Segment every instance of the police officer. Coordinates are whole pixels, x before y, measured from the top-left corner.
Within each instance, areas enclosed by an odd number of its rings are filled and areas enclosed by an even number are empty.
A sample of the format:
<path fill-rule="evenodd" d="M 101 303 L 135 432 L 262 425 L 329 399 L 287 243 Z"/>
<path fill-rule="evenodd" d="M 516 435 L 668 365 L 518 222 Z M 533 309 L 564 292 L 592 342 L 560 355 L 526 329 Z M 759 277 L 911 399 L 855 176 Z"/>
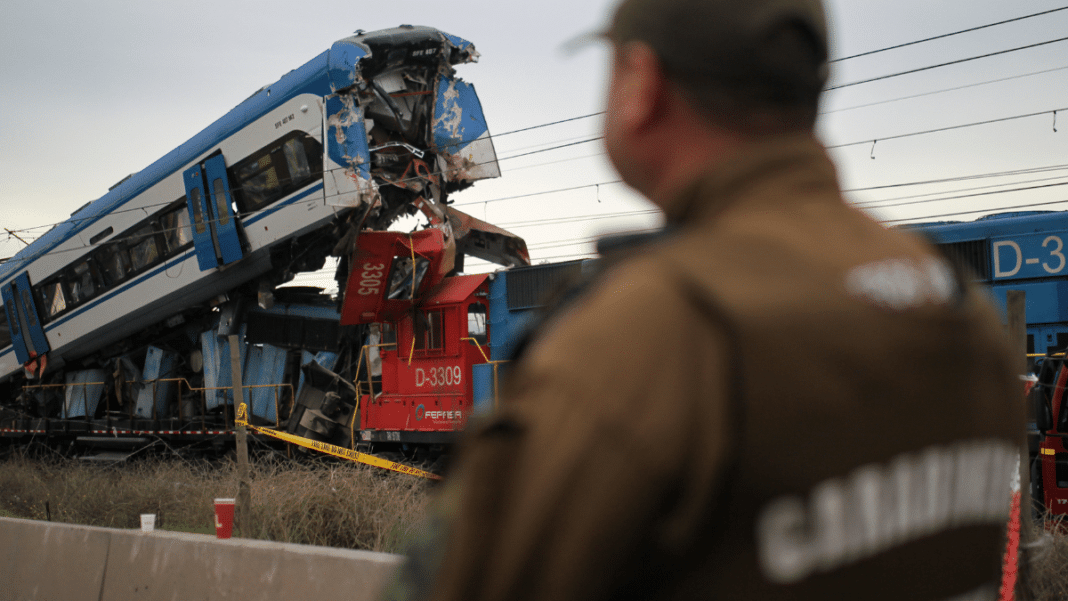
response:
<path fill-rule="evenodd" d="M 594 282 L 546 322 L 512 370 L 502 411 L 469 432 L 435 515 L 444 538 L 414 554 L 393 593 L 444 600 L 535 599 L 670 599 L 972 601 L 994 599 L 1022 411 L 1004 336 L 990 306 L 928 244 L 902 232 L 887 230 L 843 202 L 832 163 L 812 133 L 826 74 L 827 30 L 819 0 L 622 0 L 605 35 L 613 54 L 605 137 L 610 158 L 626 182 L 664 210 L 671 232 L 622 251 Z"/>

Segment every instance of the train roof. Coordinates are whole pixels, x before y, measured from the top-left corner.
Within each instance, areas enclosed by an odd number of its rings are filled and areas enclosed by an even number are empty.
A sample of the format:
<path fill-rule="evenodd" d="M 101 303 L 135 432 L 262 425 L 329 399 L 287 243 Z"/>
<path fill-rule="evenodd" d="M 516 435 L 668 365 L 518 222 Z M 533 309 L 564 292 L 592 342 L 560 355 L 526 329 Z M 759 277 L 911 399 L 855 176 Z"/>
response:
<path fill-rule="evenodd" d="M 904 229 L 920 230 L 937 238 L 940 242 L 947 243 L 962 241 L 1068 229 L 1068 211 L 1029 211 L 1027 212 L 1012 212 L 989 215 L 967 222 L 933 222 L 908 224 L 901 227 Z"/>
<path fill-rule="evenodd" d="M 410 49 L 441 42 L 448 51 L 448 61 L 450 65 L 477 60 L 478 55 L 471 42 L 430 27 L 404 25 L 396 28 L 369 32 L 357 31 L 355 35 L 335 42 L 331 48 L 283 76 L 276 82 L 262 88 L 192 138 L 139 172 L 127 177 L 100 198 L 87 204 L 72 214 L 70 218 L 54 227 L 0 266 L 0 284 L 6 283 L 35 260 L 51 251 L 104 216 L 116 210 L 160 181 L 178 171 L 250 123 L 299 95 L 309 93 L 322 96 L 352 87 L 362 81 L 361 72 L 380 73 L 400 64 L 409 53 L 385 52 L 394 49 Z M 436 55 L 427 55 L 425 61 L 437 61 Z"/>

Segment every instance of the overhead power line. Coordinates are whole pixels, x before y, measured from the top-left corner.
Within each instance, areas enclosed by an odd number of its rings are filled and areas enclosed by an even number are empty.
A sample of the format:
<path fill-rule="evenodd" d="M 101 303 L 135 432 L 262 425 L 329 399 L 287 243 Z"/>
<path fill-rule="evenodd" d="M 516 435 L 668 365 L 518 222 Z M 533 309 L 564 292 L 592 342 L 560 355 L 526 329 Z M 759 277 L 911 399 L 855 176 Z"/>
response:
<path fill-rule="evenodd" d="M 1066 186 L 1068 182 L 1062 182 L 1060 183 L 1039 185 L 1001 190 L 989 191 L 935 198 L 936 199 L 914 200 L 903 202 L 892 202 L 889 204 L 875 206 L 870 204 L 864 206 L 865 208 L 878 209 L 892 208 L 911 205 L 962 199 L 1026 191 Z M 855 206 L 861 206 L 858 202 Z"/>
<path fill-rule="evenodd" d="M 938 196 L 939 198 L 930 199 L 931 202 L 952 198 L 942 196 L 948 194 L 957 194 L 965 192 L 970 192 L 978 190 L 987 190 L 1023 184 L 1029 184 L 1061 180 L 1068 178 L 1068 175 L 1058 175 L 1058 176 L 982 186 L 952 190 L 945 190 L 883 199 L 863 201 L 858 201 L 851 203 L 855 206 L 865 207 L 879 205 L 879 203 L 891 203 L 879 206 L 899 206 L 896 202 Z M 1024 188 L 1020 190 L 1029 189 L 1030 188 Z M 913 204 L 911 203 L 901 203 L 904 204 Z"/>
<path fill-rule="evenodd" d="M 501 161 L 508 160 L 545 152 L 567 147 L 579 145 L 602 140 L 604 136 L 599 136 L 571 143 L 561 144 L 547 148 L 504 157 L 500 157 L 496 160 Z"/>
<path fill-rule="evenodd" d="M 866 56 L 919 44 L 955 36 L 1009 23 L 1016 22 L 1062 11 L 1068 10 L 1068 7 L 1062 7 L 1018 17 L 948 33 L 910 42 L 903 43 L 892 46 L 834 59 L 828 62 L 834 63 Z"/>
<path fill-rule="evenodd" d="M 1062 164 L 1048 166 L 987 173 L 983 174 L 976 174 L 946 178 L 873 186 L 860 188 L 842 189 L 844 193 L 876 190 L 955 182 L 996 177 L 1002 177 L 1056 171 L 1068 169 L 1068 164 Z"/>
<path fill-rule="evenodd" d="M 1014 48 L 956 60 L 946 62 L 885 75 L 827 87 L 826 86 L 825 91 L 831 91 L 853 86 L 884 80 L 910 74 L 922 72 L 939 68 L 1006 54 L 1019 51 L 1061 42 L 1068 41 L 1068 37 L 1064 37 L 1056 39 L 1045 41 Z"/>
<path fill-rule="evenodd" d="M 914 132 L 881 137 L 842 144 L 832 145 L 826 146 L 827 149 L 834 149 L 865 144 L 873 144 L 879 141 L 885 141 L 954 130 L 967 128 L 1020 119 L 1037 116 L 1057 113 L 1068 110 L 1068 107 L 1045 110 L 1038 112 L 982 121 Z"/>
<path fill-rule="evenodd" d="M 459 203 L 452 205 L 456 207 L 473 206 L 509 200 L 519 199 L 558 193 L 598 187 L 604 185 L 621 184 L 623 180 L 613 180 L 610 181 L 551 190 L 511 196 L 479 201 L 474 201 L 467 203 Z"/>
<path fill-rule="evenodd" d="M 527 127 L 498 134 L 493 137 L 502 137 L 508 135 L 514 134 L 556 125 L 560 124 L 599 116 L 605 114 L 605 111 L 601 111 L 595 113 L 569 118 L 556 121 Z"/>
<path fill-rule="evenodd" d="M 820 112 L 819 115 L 824 115 L 871 107 L 901 101 L 913 99 L 982 86 L 1054 72 L 1068 69 L 1068 65 L 1029 73 L 1012 76 L 944 89 L 885 100 Z"/>

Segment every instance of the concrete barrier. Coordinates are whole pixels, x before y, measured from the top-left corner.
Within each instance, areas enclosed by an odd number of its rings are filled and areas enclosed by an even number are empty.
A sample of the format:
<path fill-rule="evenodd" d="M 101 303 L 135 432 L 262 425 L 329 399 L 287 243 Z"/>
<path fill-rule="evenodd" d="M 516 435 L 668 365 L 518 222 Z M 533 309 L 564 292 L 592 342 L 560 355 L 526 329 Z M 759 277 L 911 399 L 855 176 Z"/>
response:
<path fill-rule="evenodd" d="M 242 539 L 218 540 L 211 536 L 160 531 L 122 530 L 0 518 L 0 601 L 46 600 L 97 601 L 206 599 L 279 600 L 287 601 L 344 599 L 358 601 L 375 599 L 402 558 L 396 555 Z"/>

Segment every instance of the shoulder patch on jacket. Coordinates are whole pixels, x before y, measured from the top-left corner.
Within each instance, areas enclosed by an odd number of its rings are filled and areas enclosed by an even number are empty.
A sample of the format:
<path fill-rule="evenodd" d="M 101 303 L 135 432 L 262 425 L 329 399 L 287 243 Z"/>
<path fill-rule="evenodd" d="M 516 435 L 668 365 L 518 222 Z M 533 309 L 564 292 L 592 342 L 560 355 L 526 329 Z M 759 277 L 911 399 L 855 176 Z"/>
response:
<path fill-rule="evenodd" d="M 881 308 L 896 311 L 912 310 L 926 304 L 946 304 L 958 296 L 959 290 L 954 271 L 946 261 L 931 256 L 919 262 L 909 258 L 893 258 L 857 266 L 847 272 L 844 284 L 849 293 Z"/>

